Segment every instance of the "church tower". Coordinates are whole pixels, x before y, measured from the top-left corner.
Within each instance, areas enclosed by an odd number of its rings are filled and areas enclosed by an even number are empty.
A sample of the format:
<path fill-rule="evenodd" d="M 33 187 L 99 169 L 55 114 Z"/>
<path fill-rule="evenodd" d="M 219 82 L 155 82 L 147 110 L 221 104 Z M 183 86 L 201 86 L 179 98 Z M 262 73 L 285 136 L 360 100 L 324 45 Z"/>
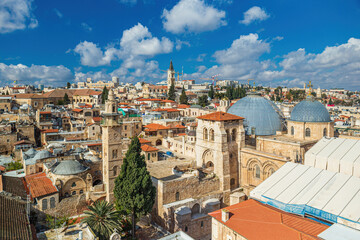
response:
<path fill-rule="evenodd" d="M 118 104 L 115 99 L 114 94 L 112 89 L 110 89 L 108 99 L 105 104 L 105 111 L 103 115 L 102 132 L 102 155 L 103 164 L 102 168 L 103 176 L 103 181 L 106 193 L 106 200 L 111 203 L 114 199 L 114 194 L 113 192 L 115 184 L 115 180 L 119 173 L 122 162 L 122 151 L 121 132 L 120 115 L 118 112 Z"/>
<path fill-rule="evenodd" d="M 167 85 L 169 90 L 171 88 L 169 87 L 173 84 L 175 87 L 175 72 L 172 61 L 171 59 L 169 70 L 168 68 L 167 73 Z"/>

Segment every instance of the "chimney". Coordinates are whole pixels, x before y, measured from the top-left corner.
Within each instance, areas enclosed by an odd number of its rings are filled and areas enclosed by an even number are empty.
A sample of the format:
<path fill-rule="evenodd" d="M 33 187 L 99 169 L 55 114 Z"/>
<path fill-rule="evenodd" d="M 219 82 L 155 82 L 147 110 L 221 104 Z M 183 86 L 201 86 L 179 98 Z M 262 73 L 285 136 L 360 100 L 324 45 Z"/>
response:
<path fill-rule="evenodd" d="M 222 209 L 221 212 L 221 219 L 223 222 L 227 222 L 229 220 L 230 216 L 230 211 L 226 209 Z"/>

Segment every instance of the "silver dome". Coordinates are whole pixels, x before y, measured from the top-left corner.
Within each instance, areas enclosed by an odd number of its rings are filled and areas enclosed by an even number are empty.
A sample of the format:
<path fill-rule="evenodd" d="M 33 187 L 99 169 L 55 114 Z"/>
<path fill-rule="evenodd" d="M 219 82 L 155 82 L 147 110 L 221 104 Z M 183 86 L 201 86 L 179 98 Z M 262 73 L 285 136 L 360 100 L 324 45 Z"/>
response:
<path fill-rule="evenodd" d="M 281 131 L 283 128 L 283 116 L 280 109 L 271 101 L 263 97 L 257 93 L 248 93 L 247 96 L 237 101 L 227 112 L 244 118 L 244 125 L 245 131 L 247 135 L 251 135 L 252 128 L 256 129 L 255 130 L 255 135 L 275 135 L 277 131 Z"/>
<path fill-rule="evenodd" d="M 318 101 L 312 96 L 308 96 L 307 98 L 296 105 L 293 110 L 292 110 L 290 119 L 291 121 L 306 122 L 329 122 L 331 121 L 329 112 L 328 111 L 324 105 Z"/>

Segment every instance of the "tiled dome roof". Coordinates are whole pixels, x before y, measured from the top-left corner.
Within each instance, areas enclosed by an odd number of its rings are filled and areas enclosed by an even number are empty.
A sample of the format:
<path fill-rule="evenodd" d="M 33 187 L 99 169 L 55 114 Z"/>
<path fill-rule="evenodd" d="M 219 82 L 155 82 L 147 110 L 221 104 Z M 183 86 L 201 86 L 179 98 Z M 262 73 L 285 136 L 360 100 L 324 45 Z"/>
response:
<path fill-rule="evenodd" d="M 323 104 L 318 101 L 315 100 L 313 96 L 308 96 L 307 98 L 296 105 L 293 110 L 292 110 L 290 119 L 291 121 L 306 122 L 329 122 L 331 121 L 330 116 L 328 111 Z"/>

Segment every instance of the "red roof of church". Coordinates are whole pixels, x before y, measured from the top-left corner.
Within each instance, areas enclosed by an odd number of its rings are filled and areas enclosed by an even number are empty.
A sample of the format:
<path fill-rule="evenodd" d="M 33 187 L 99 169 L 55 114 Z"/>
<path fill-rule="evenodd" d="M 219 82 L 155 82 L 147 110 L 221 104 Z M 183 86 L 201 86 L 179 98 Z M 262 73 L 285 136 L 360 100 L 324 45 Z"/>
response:
<path fill-rule="evenodd" d="M 160 150 L 156 148 L 148 145 L 146 144 L 142 146 L 141 147 L 142 151 L 147 152 L 157 151 Z"/>
<path fill-rule="evenodd" d="M 218 210 L 211 213 L 209 215 L 247 239 L 260 240 L 264 239 L 271 240 L 291 240 L 320 239 L 316 236 L 318 235 L 329 227 L 329 226 L 319 223 L 315 221 L 282 211 L 270 206 L 261 203 L 252 199 L 224 208 L 230 212 L 230 219 L 223 223 L 221 216 L 223 210 Z"/>
<path fill-rule="evenodd" d="M 238 120 L 241 120 L 245 118 L 241 117 L 231 114 L 224 112 L 218 111 L 213 113 L 212 113 L 197 117 L 199 119 L 205 120 L 218 121 Z"/>
<path fill-rule="evenodd" d="M 26 182 L 25 187 L 28 193 L 30 187 L 30 191 L 32 198 L 35 198 L 51 194 L 58 192 L 58 191 L 51 181 L 46 175 L 46 173 L 42 172 L 43 173 L 38 173 L 30 175 L 24 177 Z"/>

